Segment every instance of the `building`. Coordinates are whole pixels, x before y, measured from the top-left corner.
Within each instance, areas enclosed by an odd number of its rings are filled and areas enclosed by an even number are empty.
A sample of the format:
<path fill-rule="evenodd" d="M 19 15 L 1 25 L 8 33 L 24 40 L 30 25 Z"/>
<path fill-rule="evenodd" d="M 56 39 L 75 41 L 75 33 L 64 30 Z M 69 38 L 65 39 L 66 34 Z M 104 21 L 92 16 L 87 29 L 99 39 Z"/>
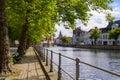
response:
<path fill-rule="evenodd" d="M 115 21 L 114 23 L 109 23 L 106 28 L 102 28 L 100 29 L 102 33 L 100 38 L 98 39 L 97 40 L 96 45 L 114 45 L 115 44 L 115 40 L 113 39 L 109 39 L 109 31 L 116 28 L 120 27 L 120 20 L 117 20 L 119 21 Z M 88 31 L 90 32 L 85 33 L 84 37 L 84 41 L 85 45 L 92 45 L 94 41 L 94 40 L 89 39 L 90 34 L 92 30 Z M 117 45 L 120 45 L 120 35 L 117 41 Z"/>
<path fill-rule="evenodd" d="M 62 40 L 61 39 L 63 36 L 60 30 L 59 36 L 55 39 L 55 44 L 57 45 L 61 45 L 62 44 Z"/>
<path fill-rule="evenodd" d="M 117 21 L 116 21 L 112 24 L 113 23 L 109 23 L 106 28 L 99 29 L 103 32 L 102 33 L 101 37 L 97 40 L 97 44 L 100 45 L 114 45 L 115 44 L 115 40 L 113 39 L 109 39 L 109 31 L 117 28 L 120 27 L 120 20 Z M 117 40 L 117 45 L 120 45 L 120 35 L 119 38 Z"/>
<path fill-rule="evenodd" d="M 46 38 L 44 38 L 41 43 L 41 46 L 45 46 L 48 47 L 54 45 L 54 37 L 52 37 L 48 39 Z"/>
<path fill-rule="evenodd" d="M 89 38 L 91 31 L 91 30 L 87 32 L 83 35 L 84 41 L 84 45 L 91 45 L 92 43 L 91 39 Z"/>
<path fill-rule="evenodd" d="M 80 29 L 82 28 L 79 27 L 74 30 L 73 31 L 72 41 L 72 45 L 79 45 L 84 44 L 84 35 L 87 33 L 84 31 Z"/>

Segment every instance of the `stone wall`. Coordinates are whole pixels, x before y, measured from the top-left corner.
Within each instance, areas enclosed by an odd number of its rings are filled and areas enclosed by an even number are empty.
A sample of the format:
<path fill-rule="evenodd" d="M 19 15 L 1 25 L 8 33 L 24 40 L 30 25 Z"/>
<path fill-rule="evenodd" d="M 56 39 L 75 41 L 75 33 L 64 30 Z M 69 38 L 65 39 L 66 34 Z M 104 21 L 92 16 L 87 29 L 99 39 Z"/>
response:
<path fill-rule="evenodd" d="M 116 50 L 120 50 L 120 46 L 116 46 L 118 45 L 114 46 L 107 45 L 101 46 L 103 45 L 99 46 L 101 45 L 81 45 L 79 46 L 75 46 L 78 48 L 83 48 L 96 49 L 103 49 Z"/>

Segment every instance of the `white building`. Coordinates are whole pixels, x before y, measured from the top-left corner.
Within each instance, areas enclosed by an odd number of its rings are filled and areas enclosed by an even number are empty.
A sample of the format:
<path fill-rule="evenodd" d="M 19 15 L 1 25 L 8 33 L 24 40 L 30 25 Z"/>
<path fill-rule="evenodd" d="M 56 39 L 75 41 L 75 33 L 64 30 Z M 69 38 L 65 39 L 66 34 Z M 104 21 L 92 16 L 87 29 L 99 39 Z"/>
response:
<path fill-rule="evenodd" d="M 84 44 L 87 45 L 91 45 L 92 43 L 91 44 L 91 39 L 89 38 L 90 34 L 90 32 L 86 32 L 83 36 L 84 40 Z"/>
<path fill-rule="evenodd" d="M 114 45 L 115 44 L 115 40 L 113 39 L 109 39 L 109 33 L 108 32 L 113 29 L 118 28 L 120 25 L 120 20 L 117 21 L 116 21 L 112 24 L 113 23 L 109 23 L 107 27 L 105 28 L 100 29 L 102 30 L 102 34 L 100 38 L 97 40 L 97 44 L 100 45 Z M 119 37 L 117 40 L 117 45 L 120 45 L 120 34 Z"/>
<path fill-rule="evenodd" d="M 102 33 L 101 37 L 98 39 L 97 40 L 96 44 L 99 45 L 114 45 L 115 44 L 115 40 L 113 39 L 109 39 L 109 33 L 107 33 L 111 30 L 116 28 L 120 26 L 120 20 L 117 21 L 116 20 L 113 24 L 111 23 L 110 22 L 106 28 L 102 28 L 100 29 Z M 84 36 L 84 39 L 85 45 L 92 45 L 94 41 L 95 40 L 91 40 L 89 39 L 90 33 L 92 31 L 87 32 Z M 117 41 L 117 45 L 120 45 L 120 35 Z"/>

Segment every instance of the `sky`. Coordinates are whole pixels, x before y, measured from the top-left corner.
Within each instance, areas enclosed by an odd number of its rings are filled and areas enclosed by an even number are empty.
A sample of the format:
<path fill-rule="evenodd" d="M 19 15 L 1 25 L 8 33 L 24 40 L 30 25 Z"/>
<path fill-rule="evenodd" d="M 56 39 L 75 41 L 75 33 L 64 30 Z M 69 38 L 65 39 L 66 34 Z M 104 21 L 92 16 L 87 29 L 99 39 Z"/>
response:
<path fill-rule="evenodd" d="M 105 17 L 106 15 L 102 13 L 99 13 L 95 11 L 91 11 L 92 14 L 93 12 L 93 15 L 90 19 L 87 26 L 85 26 L 78 21 L 77 22 L 77 27 L 81 27 L 82 30 L 87 31 L 88 31 L 93 28 L 97 26 L 98 28 L 102 28 L 107 26 L 108 24 L 108 22 L 107 22 Z M 111 8 L 112 6 L 113 11 L 111 12 L 112 16 L 116 17 L 115 18 L 115 20 L 120 20 L 120 0 L 114 0 L 114 3 L 110 4 Z M 63 36 L 67 36 L 71 37 L 72 35 L 72 29 L 66 29 L 62 26 L 65 26 L 63 24 L 57 25 L 56 23 L 56 30 L 57 28 L 56 37 L 58 37 L 60 30 Z"/>

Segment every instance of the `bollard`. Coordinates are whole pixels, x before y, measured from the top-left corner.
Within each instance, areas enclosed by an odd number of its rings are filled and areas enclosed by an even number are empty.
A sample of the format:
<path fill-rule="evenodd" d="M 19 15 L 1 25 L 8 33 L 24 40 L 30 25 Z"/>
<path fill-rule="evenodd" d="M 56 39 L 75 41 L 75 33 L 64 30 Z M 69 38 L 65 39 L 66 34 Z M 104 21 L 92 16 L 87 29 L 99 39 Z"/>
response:
<path fill-rule="evenodd" d="M 48 49 L 46 49 L 46 66 L 48 66 Z"/>
<path fill-rule="evenodd" d="M 58 80 L 61 80 L 61 53 L 59 53 L 59 60 L 58 71 Z"/>
<path fill-rule="evenodd" d="M 52 63 L 53 57 L 53 51 L 51 51 L 51 57 L 50 68 L 50 72 L 53 72 L 53 67 Z"/>
<path fill-rule="evenodd" d="M 76 80 L 80 80 L 79 75 L 79 62 L 80 62 L 79 58 L 76 58 Z"/>

